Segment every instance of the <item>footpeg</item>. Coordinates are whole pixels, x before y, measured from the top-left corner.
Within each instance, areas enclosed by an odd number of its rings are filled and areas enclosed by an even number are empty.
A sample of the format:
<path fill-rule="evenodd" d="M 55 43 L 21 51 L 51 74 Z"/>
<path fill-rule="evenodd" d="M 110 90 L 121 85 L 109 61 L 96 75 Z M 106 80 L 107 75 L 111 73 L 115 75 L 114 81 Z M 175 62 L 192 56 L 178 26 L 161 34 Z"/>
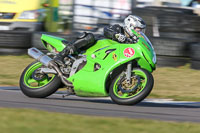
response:
<path fill-rule="evenodd" d="M 67 93 L 61 96 L 64 98 L 70 95 L 75 95 L 75 93 L 73 89 L 67 89 L 66 92 Z"/>

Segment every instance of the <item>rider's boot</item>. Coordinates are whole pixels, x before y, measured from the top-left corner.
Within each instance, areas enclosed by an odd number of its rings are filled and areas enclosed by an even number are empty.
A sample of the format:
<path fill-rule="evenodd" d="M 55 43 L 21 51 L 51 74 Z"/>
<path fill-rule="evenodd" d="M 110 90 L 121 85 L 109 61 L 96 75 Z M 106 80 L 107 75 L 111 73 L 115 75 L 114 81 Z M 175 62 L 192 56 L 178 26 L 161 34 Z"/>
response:
<path fill-rule="evenodd" d="M 73 45 L 69 45 L 67 46 L 58 54 L 54 57 L 54 61 L 59 65 L 62 66 L 66 65 L 64 63 L 64 59 L 68 54 L 72 54 L 76 52 L 77 50 Z"/>

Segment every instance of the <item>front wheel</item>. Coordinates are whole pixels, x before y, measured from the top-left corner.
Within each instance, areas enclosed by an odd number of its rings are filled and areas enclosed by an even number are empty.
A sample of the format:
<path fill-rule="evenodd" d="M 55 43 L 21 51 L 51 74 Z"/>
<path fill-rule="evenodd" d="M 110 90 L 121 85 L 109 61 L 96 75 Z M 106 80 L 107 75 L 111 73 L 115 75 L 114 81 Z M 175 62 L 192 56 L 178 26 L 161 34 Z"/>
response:
<path fill-rule="evenodd" d="M 116 103 L 118 104 L 125 105 L 133 105 L 138 103 L 144 99 L 148 96 L 152 89 L 154 84 L 154 80 L 152 74 L 146 70 L 141 68 L 134 68 L 132 71 L 131 77 L 131 81 L 128 82 L 126 78 L 126 74 L 123 72 L 120 74 L 113 80 L 109 90 L 111 99 Z"/>
<path fill-rule="evenodd" d="M 58 75 L 51 74 L 47 74 L 39 73 L 39 69 L 42 67 L 44 67 L 42 64 L 42 63 L 36 61 L 30 64 L 30 65 L 26 67 L 21 76 L 20 81 L 20 88 L 21 90 L 26 96 L 38 98 L 43 98 L 48 96 L 52 94 L 59 89 L 60 84 L 61 86 L 61 81 Z"/>

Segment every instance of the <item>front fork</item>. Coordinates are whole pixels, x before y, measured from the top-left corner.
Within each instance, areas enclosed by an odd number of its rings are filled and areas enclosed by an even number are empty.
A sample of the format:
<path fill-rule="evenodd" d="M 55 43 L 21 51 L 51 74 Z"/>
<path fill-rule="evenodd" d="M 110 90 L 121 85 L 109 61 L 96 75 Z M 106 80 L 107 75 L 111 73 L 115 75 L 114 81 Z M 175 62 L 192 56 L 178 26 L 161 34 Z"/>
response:
<path fill-rule="evenodd" d="M 132 80 L 131 82 L 131 78 L 132 66 L 132 62 L 129 62 L 127 65 L 126 78 L 127 83 L 130 84 L 131 84 Z"/>

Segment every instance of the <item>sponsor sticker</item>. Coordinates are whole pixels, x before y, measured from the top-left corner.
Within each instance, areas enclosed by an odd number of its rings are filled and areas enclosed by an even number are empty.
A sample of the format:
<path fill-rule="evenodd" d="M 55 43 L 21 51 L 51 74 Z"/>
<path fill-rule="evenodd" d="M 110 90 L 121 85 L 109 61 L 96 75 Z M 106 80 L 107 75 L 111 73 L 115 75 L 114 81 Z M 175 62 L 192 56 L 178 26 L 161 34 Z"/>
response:
<path fill-rule="evenodd" d="M 112 58 L 115 60 L 113 61 L 117 61 L 117 56 L 114 52 Z"/>
<path fill-rule="evenodd" d="M 124 56 L 128 57 L 132 57 L 135 53 L 134 49 L 132 48 L 126 48 L 123 53 L 124 55 Z"/>

